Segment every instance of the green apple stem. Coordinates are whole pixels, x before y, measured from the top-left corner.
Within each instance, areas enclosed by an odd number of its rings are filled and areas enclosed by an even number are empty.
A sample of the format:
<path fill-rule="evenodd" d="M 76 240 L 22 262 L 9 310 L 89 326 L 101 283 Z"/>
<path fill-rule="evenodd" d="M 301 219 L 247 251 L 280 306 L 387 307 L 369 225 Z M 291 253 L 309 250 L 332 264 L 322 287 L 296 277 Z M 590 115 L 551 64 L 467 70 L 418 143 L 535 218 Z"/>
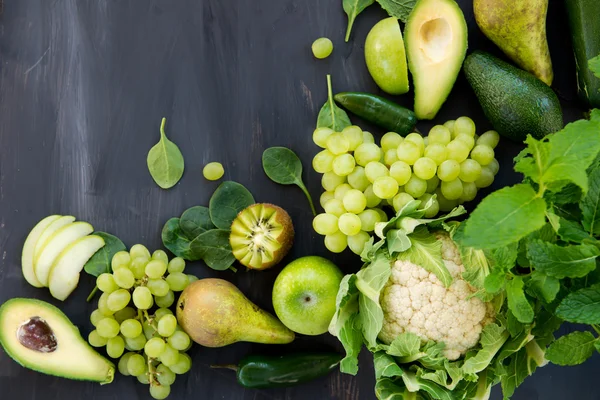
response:
<path fill-rule="evenodd" d="M 90 294 L 87 298 L 86 301 L 89 302 L 91 301 L 97 292 L 98 291 L 98 287 L 96 285 Z"/>

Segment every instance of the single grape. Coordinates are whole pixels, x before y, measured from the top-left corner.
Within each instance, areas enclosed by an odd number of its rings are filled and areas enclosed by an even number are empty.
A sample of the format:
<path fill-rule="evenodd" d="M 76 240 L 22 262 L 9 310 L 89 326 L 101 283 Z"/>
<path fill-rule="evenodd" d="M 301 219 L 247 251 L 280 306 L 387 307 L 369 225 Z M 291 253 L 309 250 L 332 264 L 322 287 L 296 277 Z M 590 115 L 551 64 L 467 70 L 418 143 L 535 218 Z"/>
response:
<path fill-rule="evenodd" d="M 486 167 L 491 170 L 494 175 L 495 175 L 499 172 L 499 168 L 500 168 L 498 160 L 494 158 Z"/>
<path fill-rule="evenodd" d="M 444 123 L 443 126 L 447 128 L 451 134 L 454 132 L 455 120 L 449 120 Z"/>
<path fill-rule="evenodd" d="M 373 190 L 375 195 L 383 199 L 390 199 L 394 197 L 398 193 L 399 187 L 397 181 L 393 178 L 389 176 L 383 176 L 378 178 L 377 178 L 373 184 Z"/>
<path fill-rule="evenodd" d="M 327 139 L 326 144 L 327 148 L 332 154 L 337 155 L 343 154 L 348 152 L 350 147 L 350 143 L 342 134 L 338 132 L 333 132 Z"/>
<path fill-rule="evenodd" d="M 167 275 L 166 280 L 169 285 L 171 290 L 175 292 L 183 291 L 189 283 L 189 281 L 186 274 L 181 273 L 174 273 Z"/>
<path fill-rule="evenodd" d="M 486 132 L 480 136 L 477 140 L 476 144 L 479 145 L 486 145 L 492 148 L 493 149 L 495 149 L 499 142 L 500 138 L 499 134 L 495 131 L 491 130 Z"/>
<path fill-rule="evenodd" d="M 190 284 L 199 280 L 200 279 L 196 276 L 191 274 L 186 275 L 188 276 L 189 284 Z"/>
<path fill-rule="evenodd" d="M 452 181 L 458 177 L 460 173 L 460 164 L 455 160 L 445 160 L 438 168 L 437 175 L 440 180 L 448 182 L 448 181 Z"/>
<path fill-rule="evenodd" d="M 393 207 L 396 212 L 398 212 L 411 201 L 415 200 L 412 196 L 407 193 L 403 192 L 401 192 L 396 195 L 393 200 Z"/>
<path fill-rule="evenodd" d="M 169 290 L 169 285 L 164 279 L 160 278 L 158 279 L 149 279 L 147 283 L 147 287 L 150 291 L 152 295 L 157 296 L 163 296 L 167 294 Z M 182 272 L 180 271 L 173 271 L 173 273 L 178 272 Z"/>
<path fill-rule="evenodd" d="M 150 394 L 153 399 L 160 400 L 166 399 L 170 394 L 170 386 L 166 385 L 161 385 L 151 384 L 150 387 Z"/>
<path fill-rule="evenodd" d="M 120 330 L 120 326 L 118 322 L 114 319 L 110 317 L 108 317 L 99 321 L 96 329 L 98 334 L 103 337 L 109 339 L 114 337 L 118 335 Z"/>
<path fill-rule="evenodd" d="M 459 178 L 464 182 L 473 182 L 478 179 L 481 174 L 481 165 L 477 161 L 470 159 L 465 159 L 460 165 L 460 171 Z"/>
<path fill-rule="evenodd" d="M 385 152 L 384 157 L 384 164 L 389 167 L 393 164 L 398 161 L 397 150 L 398 149 L 390 149 Z"/>
<path fill-rule="evenodd" d="M 120 287 L 124 289 L 130 289 L 135 283 L 135 277 L 132 271 L 128 268 L 121 268 L 114 271 L 113 275 L 115 283 Z"/>
<path fill-rule="evenodd" d="M 140 375 L 139 374 L 136 378 L 140 384 L 141 383 L 147 386 L 150 382 L 149 379 L 149 375 L 147 371 L 146 371 Z"/>
<path fill-rule="evenodd" d="M 328 214 L 333 215 L 337 217 L 346 212 L 346 211 L 343 205 L 343 202 L 335 198 L 330 200 L 325 204 L 324 209 L 327 215 Z M 337 227 L 337 221 L 336 219 L 335 224 Z"/>
<path fill-rule="evenodd" d="M 485 145 L 476 145 L 471 152 L 471 158 L 476 161 L 482 166 L 485 166 L 491 163 L 494 159 L 495 154 L 493 149 L 489 146 Z"/>
<path fill-rule="evenodd" d="M 421 150 L 420 152 L 419 146 L 412 141 L 404 140 L 398 147 L 397 152 L 398 160 L 406 163 L 412 166 L 421 155 Z"/>
<path fill-rule="evenodd" d="M 389 175 L 389 171 L 385 165 L 379 162 L 373 161 L 368 163 L 365 167 L 365 174 L 368 180 L 372 183 L 378 178 Z"/>
<path fill-rule="evenodd" d="M 362 224 L 360 219 L 356 214 L 346 213 L 339 217 L 338 222 L 338 227 L 341 232 L 345 235 L 350 236 L 357 234 L 361 229 L 361 224 Z"/>
<path fill-rule="evenodd" d="M 348 237 L 347 242 L 348 242 L 348 246 L 353 253 L 360 255 L 362 252 L 366 243 L 370 240 L 370 235 L 364 231 L 360 231 L 358 234 Z"/>
<path fill-rule="evenodd" d="M 328 57 L 332 53 L 333 49 L 333 44 L 330 38 L 322 37 L 317 39 L 313 42 L 311 47 L 314 57 L 318 59 L 323 59 Z"/>
<path fill-rule="evenodd" d="M 382 151 L 376 144 L 372 143 L 364 143 L 359 145 L 354 152 L 354 155 L 356 163 L 361 166 L 366 166 L 369 162 L 380 161 L 382 155 Z"/>
<path fill-rule="evenodd" d="M 152 260 L 158 260 L 163 262 L 166 264 L 168 264 L 169 260 L 167 253 L 163 250 L 159 250 L 161 249 L 154 251 L 152 254 Z"/>
<path fill-rule="evenodd" d="M 108 308 L 108 298 L 109 294 L 107 293 L 103 293 L 100 297 L 98 301 L 98 311 L 104 316 L 112 316 L 115 312 L 111 310 Z"/>
<path fill-rule="evenodd" d="M 96 347 L 102 347 L 106 345 L 108 340 L 108 339 L 100 335 L 97 330 L 92 330 L 88 336 L 88 341 L 91 346 Z"/>
<path fill-rule="evenodd" d="M 173 315 L 173 312 L 168 308 L 160 308 L 156 310 L 154 316 L 156 320 L 160 320 L 163 316 L 168 315 Z"/>
<path fill-rule="evenodd" d="M 145 277 L 145 267 L 149 261 L 149 260 L 143 257 L 137 257 L 132 260 L 130 268 L 136 280 L 137 279 L 141 279 Z"/>
<path fill-rule="evenodd" d="M 158 279 L 162 277 L 166 273 L 167 269 L 167 263 L 161 260 L 152 260 L 146 265 L 145 270 L 146 275 L 151 279 Z"/>
<path fill-rule="evenodd" d="M 472 136 L 468 135 L 464 133 L 460 133 L 456 138 L 457 141 L 460 141 L 467 145 L 467 148 L 468 146 L 469 150 L 473 148 L 475 144 L 475 138 Z"/>
<path fill-rule="evenodd" d="M 102 319 L 106 317 L 100 312 L 101 311 L 97 309 L 93 311 L 90 316 L 90 321 L 94 327 L 98 325 L 96 324 Z"/>
<path fill-rule="evenodd" d="M 116 312 L 113 316 L 116 321 L 120 323 L 128 319 L 131 319 L 137 317 L 137 310 L 132 307 L 126 307 L 121 310 Z"/>
<path fill-rule="evenodd" d="M 324 241 L 325 246 L 330 252 L 335 253 L 341 253 L 346 249 L 347 245 L 347 236 L 339 231 L 335 233 L 330 235 L 326 235 Z"/>
<path fill-rule="evenodd" d="M 441 184 L 441 192 L 446 199 L 451 200 L 456 200 L 460 198 L 463 192 L 463 188 L 462 183 L 460 179 L 456 179 L 451 181 L 443 181 Z"/>
<path fill-rule="evenodd" d="M 181 351 L 185 351 L 191 343 L 190 337 L 186 333 L 182 331 L 175 331 L 167 340 L 170 346 L 177 350 Z"/>
<path fill-rule="evenodd" d="M 424 156 L 431 159 L 438 165 L 447 160 L 448 156 L 448 151 L 445 145 L 437 143 L 432 143 L 426 147 L 424 152 Z"/>
<path fill-rule="evenodd" d="M 314 170 L 319 173 L 326 173 L 332 171 L 333 167 L 333 162 L 336 156 L 328 150 L 323 150 L 315 155 L 312 161 L 312 165 Z"/>
<path fill-rule="evenodd" d="M 126 345 L 130 350 L 135 351 L 139 351 L 143 349 L 146 343 L 147 339 L 145 335 L 141 334 L 134 338 L 125 338 Z"/>
<path fill-rule="evenodd" d="M 122 375 L 126 376 L 130 376 L 127 366 L 129 360 L 131 356 L 136 354 L 132 352 L 128 352 L 121 357 L 118 363 L 118 370 Z"/>
<path fill-rule="evenodd" d="M 223 177 L 224 173 L 224 169 L 222 164 L 218 162 L 210 162 L 204 166 L 203 171 L 203 175 L 206 179 L 210 181 L 214 181 L 218 180 Z"/>
<path fill-rule="evenodd" d="M 423 153 L 425 145 L 424 143 L 424 139 L 420 134 L 416 133 L 409 133 L 404 139 L 404 141 L 412 142 L 412 143 L 416 144 L 419 149 L 420 154 L 419 155 L 420 157 Z"/>
<path fill-rule="evenodd" d="M 325 235 L 335 233 L 338 229 L 338 217 L 333 214 L 323 213 L 317 215 L 313 220 L 313 228 L 317 233 L 321 235 Z M 334 199 L 336 201 L 340 200 Z"/>
<path fill-rule="evenodd" d="M 375 143 L 374 137 L 373 136 L 370 132 L 366 131 L 363 131 L 363 143 Z"/>
<path fill-rule="evenodd" d="M 395 179 L 398 185 L 401 186 L 405 185 L 409 180 L 412 174 L 412 171 L 410 165 L 403 161 L 397 161 L 391 165 L 389 172 L 391 177 Z"/>
<path fill-rule="evenodd" d="M 147 367 L 146 362 L 143 356 L 139 354 L 132 354 L 129 358 L 127 365 L 127 369 L 130 375 L 134 376 L 138 376 L 144 373 Z"/>
<path fill-rule="evenodd" d="M 357 215 L 361 221 L 361 229 L 367 232 L 371 232 L 374 230 L 376 222 L 381 222 L 381 217 L 377 211 L 371 209 L 367 209 Z"/>
<path fill-rule="evenodd" d="M 464 116 L 456 119 L 454 126 L 454 130 L 455 136 L 457 136 L 462 133 L 462 134 L 466 134 L 472 137 L 475 136 L 476 131 L 476 127 L 474 121 L 468 117 Z"/>
<path fill-rule="evenodd" d="M 361 129 L 357 126 L 352 125 L 347 127 L 342 130 L 342 135 L 348 140 L 349 144 L 349 151 L 354 151 L 359 145 L 363 143 L 363 134 Z"/>
<path fill-rule="evenodd" d="M 371 208 L 377 207 L 381 202 L 381 199 L 374 194 L 373 189 L 373 185 L 369 185 L 365 190 L 364 192 L 363 192 L 367 201 L 366 207 Z"/>
<path fill-rule="evenodd" d="M 388 132 L 382 136 L 380 143 L 383 150 L 385 152 L 392 149 L 396 151 L 401 142 L 402 143 L 404 139 L 398 133 L 394 132 Z"/>
<path fill-rule="evenodd" d="M 140 322 L 134 319 L 127 319 L 121 323 L 120 331 L 123 336 L 127 338 L 135 338 L 143 333 L 142 326 Z"/>
<path fill-rule="evenodd" d="M 179 362 L 180 355 L 179 351 L 175 349 L 168 344 L 167 344 L 164 351 L 163 352 L 160 357 L 160 361 L 168 367 L 170 367 L 174 365 Z"/>
<path fill-rule="evenodd" d="M 111 263 L 112 270 L 115 271 L 121 268 L 129 268 L 129 265 L 131 261 L 131 257 L 129 253 L 126 251 L 118 251 L 113 257 Z"/>
<path fill-rule="evenodd" d="M 174 373 L 163 363 L 162 363 L 157 366 L 156 371 L 156 376 L 158 381 L 161 385 L 165 385 L 167 386 L 172 385 L 175 381 L 176 377 Z"/>
<path fill-rule="evenodd" d="M 404 186 L 404 191 L 408 194 L 415 198 L 421 197 L 426 192 L 427 188 L 427 183 L 425 180 L 421 179 L 414 175 L 410 179 Z"/>
<path fill-rule="evenodd" d="M 125 347 L 125 342 L 121 336 L 117 336 L 108 340 L 106 346 L 107 354 L 112 358 L 119 358 L 123 354 Z"/>
<path fill-rule="evenodd" d="M 448 212 L 453 210 L 458 204 L 458 200 L 449 200 L 444 197 L 441 191 L 441 187 L 436 190 L 436 195 L 439 206 L 440 211 L 444 212 Z"/>
<path fill-rule="evenodd" d="M 330 200 L 335 199 L 334 192 L 330 191 L 326 191 L 322 193 L 319 200 L 321 207 L 324 208 L 326 203 Z"/>
<path fill-rule="evenodd" d="M 98 289 L 105 293 L 111 293 L 119 288 L 114 279 L 113 275 L 109 273 L 102 273 L 97 277 L 96 281 L 96 285 Z"/>
<path fill-rule="evenodd" d="M 323 174 L 321 182 L 322 183 L 322 187 L 327 191 L 333 191 L 339 186 L 346 182 L 346 178 L 345 177 L 341 177 L 337 175 L 331 171 L 332 172 L 327 172 Z"/>
<path fill-rule="evenodd" d="M 475 181 L 475 184 L 477 188 L 484 188 L 489 186 L 493 183 L 494 179 L 494 175 L 491 169 L 486 166 L 482 168 L 481 172 L 481 176 Z"/>
<path fill-rule="evenodd" d="M 335 174 L 341 176 L 346 176 L 350 174 L 354 169 L 355 165 L 355 161 L 354 157 L 350 154 L 341 154 L 336 157 L 333 161 L 332 167 Z"/>
<path fill-rule="evenodd" d="M 334 191 L 334 197 L 339 200 L 343 201 L 343 199 L 345 195 L 348 191 L 352 189 L 352 188 L 349 184 L 345 183 L 336 187 Z"/>
<path fill-rule="evenodd" d="M 466 159 L 469 155 L 470 150 L 464 142 L 455 139 L 450 142 L 447 146 L 448 154 L 448 160 L 454 160 L 460 163 Z"/>
<path fill-rule="evenodd" d="M 320 128 L 316 128 L 313 132 L 313 142 L 318 146 L 324 149 L 326 148 L 326 142 L 328 137 L 334 132 L 332 129 L 325 127 L 318 127 Z"/>
<path fill-rule="evenodd" d="M 171 289 L 165 296 L 155 297 L 155 304 L 159 307 L 170 307 L 173 303 L 175 299 L 174 293 Z"/>
<path fill-rule="evenodd" d="M 425 208 L 425 213 L 424 218 L 432 218 L 436 216 L 439 212 L 439 203 L 437 200 L 437 198 L 432 200 L 432 195 L 427 193 L 418 199 L 421 200 L 421 208 Z"/>
<path fill-rule="evenodd" d="M 432 178 L 428 180 L 427 181 L 427 188 L 426 192 L 432 194 L 433 194 L 439 185 L 440 184 L 440 180 L 437 175 Z"/>
<path fill-rule="evenodd" d="M 478 189 L 477 188 L 475 183 L 473 182 L 463 182 L 463 192 L 459 200 L 463 201 L 461 202 L 466 202 L 474 200 L 477 194 Z"/>
<path fill-rule="evenodd" d="M 157 330 L 160 335 L 164 337 L 168 337 L 172 335 L 175 331 L 177 326 L 177 318 L 173 315 L 164 315 L 158 322 Z"/>
<path fill-rule="evenodd" d="M 435 125 L 429 132 L 428 137 L 429 141 L 429 145 L 436 144 L 440 144 L 444 146 L 448 144 L 451 140 L 451 132 L 446 126 L 440 125 Z"/>
<path fill-rule="evenodd" d="M 128 290 L 124 289 L 119 289 L 109 294 L 107 302 L 107 306 L 111 311 L 116 312 L 124 309 L 129 303 L 131 299 L 131 296 Z"/>
<path fill-rule="evenodd" d="M 354 189 L 350 189 L 352 190 L 347 191 L 343 199 L 343 207 L 347 212 L 357 214 L 361 212 L 365 209 L 367 201 L 365 195 L 360 190 Z"/>
<path fill-rule="evenodd" d="M 145 260 L 150 260 L 151 256 L 151 255 L 148 249 L 144 246 L 140 244 L 135 244 L 137 245 L 132 246 L 130 250 L 130 255 L 132 259 L 138 258 L 139 257 L 147 259 Z"/>
<path fill-rule="evenodd" d="M 144 351 L 149 358 L 157 358 L 161 355 L 165 348 L 166 343 L 163 339 L 158 337 L 155 337 L 148 340 L 144 347 Z"/>
<path fill-rule="evenodd" d="M 184 353 L 180 353 L 180 356 L 178 362 L 170 367 L 171 370 L 178 375 L 187 373 L 191 368 L 191 365 L 192 361 L 190 356 Z"/>
<path fill-rule="evenodd" d="M 423 157 L 418 159 L 415 163 L 413 167 L 414 174 L 419 178 L 424 180 L 428 180 L 432 178 L 436 175 L 437 169 L 437 165 L 435 161 L 427 157 Z"/>
<path fill-rule="evenodd" d="M 347 177 L 348 182 L 352 188 L 363 191 L 371 184 L 366 176 L 364 167 L 360 166 L 355 166 L 354 170 L 350 173 Z"/>

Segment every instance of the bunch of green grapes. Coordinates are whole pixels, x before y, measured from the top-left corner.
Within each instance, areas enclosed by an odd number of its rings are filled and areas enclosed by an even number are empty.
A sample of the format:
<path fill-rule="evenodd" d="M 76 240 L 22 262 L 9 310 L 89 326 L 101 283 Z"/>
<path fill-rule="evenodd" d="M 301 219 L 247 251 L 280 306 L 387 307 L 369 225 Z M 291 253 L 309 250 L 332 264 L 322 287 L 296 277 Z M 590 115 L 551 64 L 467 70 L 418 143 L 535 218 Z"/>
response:
<path fill-rule="evenodd" d="M 151 255 L 147 248 L 139 244 L 133 246 L 129 252 L 123 251 L 116 253 L 111 261 L 113 273 L 104 273 L 97 277 L 97 287 L 103 292 L 98 302 L 98 309 L 92 312 L 90 319 L 95 328 L 88 337 L 89 343 L 96 348 L 106 346 L 107 355 L 115 359 L 119 358 L 118 369 L 122 375 L 136 377 L 139 382 L 150 385 L 150 395 L 156 399 L 165 399 L 170 393 L 170 386 L 174 383 L 176 375 L 185 373 L 191 369 L 191 358 L 185 353 L 191 346 L 190 337 L 181 329 L 175 316 L 169 308 L 175 301 L 175 292 L 183 291 L 189 284 L 199 278 L 184 273 L 185 261 L 178 257 L 169 261 L 166 253 L 159 249 Z"/>
<path fill-rule="evenodd" d="M 499 141 L 498 132 L 489 131 L 477 136 L 475 124 L 469 117 L 461 117 L 432 128 L 426 138 L 414 132 L 404 137 L 394 132 L 388 132 L 381 138 L 380 146 L 376 144 L 373 135 L 355 126 L 349 126 L 339 133 L 327 128 L 317 128 L 313 134 L 314 143 L 324 149 L 313 158 L 313 168 L 322 175 L 322 186 L 325 191 L 319 200 L 325 212 L 316 216 L 312 223 L 316 232 L 325 236 L 325 245 L 331 252 L 340 253 L 348 247 L 356 254 L 360 254 L 374 229 L 376 223 L 388 221 L 385 207 L 398 211 L 411 200 L 418 199 L 425 203 L 435 197 L 425 216 L 431 219 L 441 211 L 447 212 L 460 204 L 473 200 L 476 196 L 478 189 L 490 186 L 499 169 L 494 150 Z"/>

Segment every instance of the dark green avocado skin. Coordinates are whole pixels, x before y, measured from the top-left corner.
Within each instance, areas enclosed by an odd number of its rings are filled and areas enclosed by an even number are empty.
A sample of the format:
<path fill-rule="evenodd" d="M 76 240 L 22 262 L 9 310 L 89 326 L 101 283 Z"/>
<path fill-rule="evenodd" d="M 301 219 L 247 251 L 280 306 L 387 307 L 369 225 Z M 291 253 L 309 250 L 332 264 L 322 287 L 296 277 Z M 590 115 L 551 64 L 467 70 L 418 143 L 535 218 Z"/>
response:
<path fill-rule="evenodd" d="M 563 128 L 563 116 L 559 100 L 551 88 L 531 74 L 515 67 L 487 53 L 476 51 L 466 58 L 463 69 L 467 79 L 474 91 L 487 118 L 499 134 L 514 141 L 523 142 L 529 133 L 538 140 Z"/>

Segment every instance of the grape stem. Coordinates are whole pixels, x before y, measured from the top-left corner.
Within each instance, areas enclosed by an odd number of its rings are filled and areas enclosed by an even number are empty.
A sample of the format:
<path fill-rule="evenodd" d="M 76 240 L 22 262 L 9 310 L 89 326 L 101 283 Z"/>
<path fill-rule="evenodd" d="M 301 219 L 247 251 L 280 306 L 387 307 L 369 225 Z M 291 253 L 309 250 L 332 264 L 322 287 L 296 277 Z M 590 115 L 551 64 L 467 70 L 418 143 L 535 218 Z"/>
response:
<path fill-rule="evenodd" d="M 90 302 L 94 297 L 98 290 L 98 286 L 95 286 L 94 288 L 89 295 L 86 300 L 86 302 Z"/>
<path fill-rule="evenodd" d="M 156 325 L 155 326 L 154 321 L 153 319 L 149 317 L 147 310 L 143 310 L 143 314 L 148 324 L 155 330 L 157 330 L 158 329 Z M 138 311 L 140 311 L 139 309 Z"/>
<path fill-rule="evenodd" d="M 155 374 L 156 372 L 152 363 L 154 359 L 149 357 L 147 361 L 149 378 L 149 382 L 151 386 L 155 384 L 156 384 L 155 379 Z"/>

